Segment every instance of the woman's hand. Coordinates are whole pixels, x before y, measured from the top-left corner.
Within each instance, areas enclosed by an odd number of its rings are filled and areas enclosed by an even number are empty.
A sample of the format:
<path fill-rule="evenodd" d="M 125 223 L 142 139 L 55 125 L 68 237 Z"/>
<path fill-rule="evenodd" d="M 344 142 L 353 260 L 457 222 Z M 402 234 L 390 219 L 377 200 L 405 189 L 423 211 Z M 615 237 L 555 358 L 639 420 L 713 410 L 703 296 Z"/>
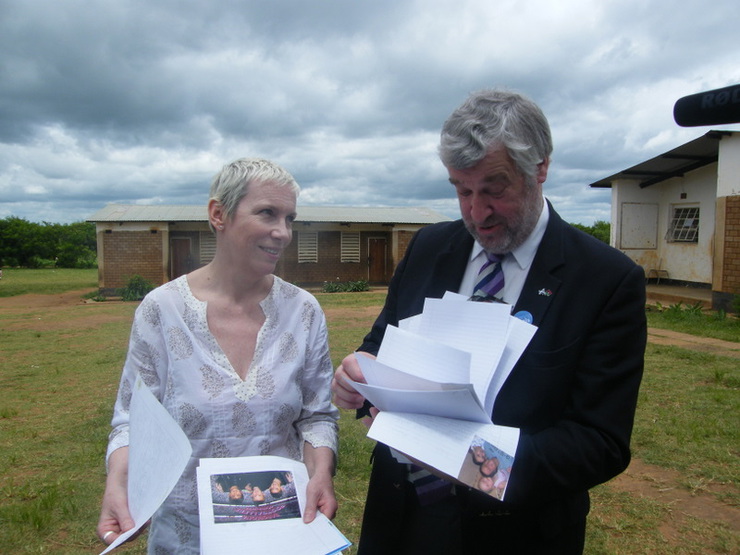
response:
<path fill-rule="evenodd" d="M 133 528 L 135 524 L 129 512 L 127 494 L 128 460 L 128 447 L 123 447 L 114 451 L 109 458 L 109 468 L 99 521 L 97 527 L 97 535 L 106 545 L 110 545 L 124 532 Z"/>
<path fill-rule="evenodd" d="M 330 519 L 334 519 L 338 506 L 334 492 L 333 479 L 335 464 L 334 452 L 329 447 L 321 447 L 315 448 L 306 442 L 304 446 L 304 460 L 309 476 L 306 493 L 306 506 L 303 517 L 304 523 L 310 523 L 315 519 L 317 510 Z"/>

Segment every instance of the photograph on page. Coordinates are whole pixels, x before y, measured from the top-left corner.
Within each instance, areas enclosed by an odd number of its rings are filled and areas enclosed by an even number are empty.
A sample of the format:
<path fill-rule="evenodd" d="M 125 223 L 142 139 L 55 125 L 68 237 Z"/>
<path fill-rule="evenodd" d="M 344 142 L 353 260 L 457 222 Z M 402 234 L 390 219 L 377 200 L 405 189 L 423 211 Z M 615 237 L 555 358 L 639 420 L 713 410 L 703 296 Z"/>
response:
<path fill-rule="evenodd" d="M 514 457 L 480 437 L 476 435 L 470 445 L 467 456 L 460 470 L 458 478 L 461 482 L 496 499 L 503 500 L 508 483 L 514 461 Z"/>
<path fill-rule="evenodd" d="M 210 476 L 212 494 L 213 522 L 219 524 L 238 522 L 257 522 L 293 518 L 301 518 L 301 512 L 292 471 L 276 469 L 268 471 L 221 474 L 214 474 Z"/>

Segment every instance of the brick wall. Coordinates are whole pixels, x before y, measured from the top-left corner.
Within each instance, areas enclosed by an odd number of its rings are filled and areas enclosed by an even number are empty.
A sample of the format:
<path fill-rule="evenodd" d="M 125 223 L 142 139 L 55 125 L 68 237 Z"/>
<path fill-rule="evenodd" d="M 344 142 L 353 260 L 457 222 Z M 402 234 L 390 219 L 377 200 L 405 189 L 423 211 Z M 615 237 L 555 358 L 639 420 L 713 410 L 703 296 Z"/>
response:
<path fill-rule="evenodd" d="M 725 225 L 724 246 L 721 291 L 727 293 L 740 294 L 740 195 L 731 196 L 725 197 Z"/>
<path fill-rule="evenodd" d="M 163 233 L 154 233 L 148 230 L 136 231 L 102 232 L 102 239 L 104 258 L 104 263 L 100 283 L 100 288 L 108 292 L 125 286 L 129 278 L 134 275 L 139 275 L 156 285 L 163 284 L 162 277 L 164 273 L 162 266 L 163 254 Z"/>
<path fill-rule="evenodd" d="M 288 249 L 284 252 L 276 269 L 276 274 L 287 281 L 301 285 L 314 285 L 321 284 L 327 281 L 337 281 L 342 282 L 368 280 L 368 269 L 367 262 L 368 252 L 367 237 L 374 237 L 385 236 L 388 243 L 386 259 L 386 267 L 390 269 L 389 274 L 393 269 L 390 254 L 390 246 L 391 238 L 389 233 L 371 232 L 361 232 L 360 240 L 361 250 L 360 263 L 353 263 L 341 262 L 341 231 L 319 231 L 318 236 L 318 263 L 297 263 L 298 256 L 297 241 L 295 237 Z"/>

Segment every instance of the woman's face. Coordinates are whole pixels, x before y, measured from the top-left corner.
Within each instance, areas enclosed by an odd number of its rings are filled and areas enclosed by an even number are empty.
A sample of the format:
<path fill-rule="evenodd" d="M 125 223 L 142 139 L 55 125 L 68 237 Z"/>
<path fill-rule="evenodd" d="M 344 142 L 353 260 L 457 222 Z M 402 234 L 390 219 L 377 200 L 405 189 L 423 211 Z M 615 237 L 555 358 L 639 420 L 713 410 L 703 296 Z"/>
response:
<path fill-rule="evenodd" d="M 284 249 L 290 244 L 292 237 L 292 225 L 296 215 L 296 195 L 289 187 L 276 185 L 273 181 L 250 184 L 247 194 L 240 201 L 232 217 L 223 219 L 224 228 L 219 237 L 230 253 L 230 259 L 238 263 L 242 260 L 255 274 L 264 275 L 272 273 Z"/>
<path fill-rule="evenodd" d="M 255 502 L 264 502 L 265 498 L 263 493 L 260 488 L 256 487 L 254 487 L 252 491 L 252 500 Z"/>
<path fill-rule="evenodd" d="M 282 489 L 282 485 L 281 481 L 277 478 L 274 478 L 272 482 L 270 487 L 269 490 L 271 493 L 279 493 Z"/>

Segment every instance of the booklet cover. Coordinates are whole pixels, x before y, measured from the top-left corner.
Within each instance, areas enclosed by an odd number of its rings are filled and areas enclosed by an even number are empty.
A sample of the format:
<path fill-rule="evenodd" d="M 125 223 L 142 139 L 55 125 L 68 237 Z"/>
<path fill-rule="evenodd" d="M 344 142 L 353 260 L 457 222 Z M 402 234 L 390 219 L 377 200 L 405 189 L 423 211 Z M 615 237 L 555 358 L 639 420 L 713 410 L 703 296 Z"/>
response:
<path fill-rule="evenodd" d="M 350 541 L 320 512 L 312 523 L 306 524 L 302 520 L 306 499 L 305 495 L 308 477 L 305 465 L 290 459 L 272 456 L 201 459 L 197 472 L 197 478 L 201 533 L 201 553 L 205 555 L 214 554 L 249 552 L 269 554 L 296 553 L 296 546 L 300 546 L 300 552 L 309 555 L 326 555 L 340 552 L 350 546 Z"/>

